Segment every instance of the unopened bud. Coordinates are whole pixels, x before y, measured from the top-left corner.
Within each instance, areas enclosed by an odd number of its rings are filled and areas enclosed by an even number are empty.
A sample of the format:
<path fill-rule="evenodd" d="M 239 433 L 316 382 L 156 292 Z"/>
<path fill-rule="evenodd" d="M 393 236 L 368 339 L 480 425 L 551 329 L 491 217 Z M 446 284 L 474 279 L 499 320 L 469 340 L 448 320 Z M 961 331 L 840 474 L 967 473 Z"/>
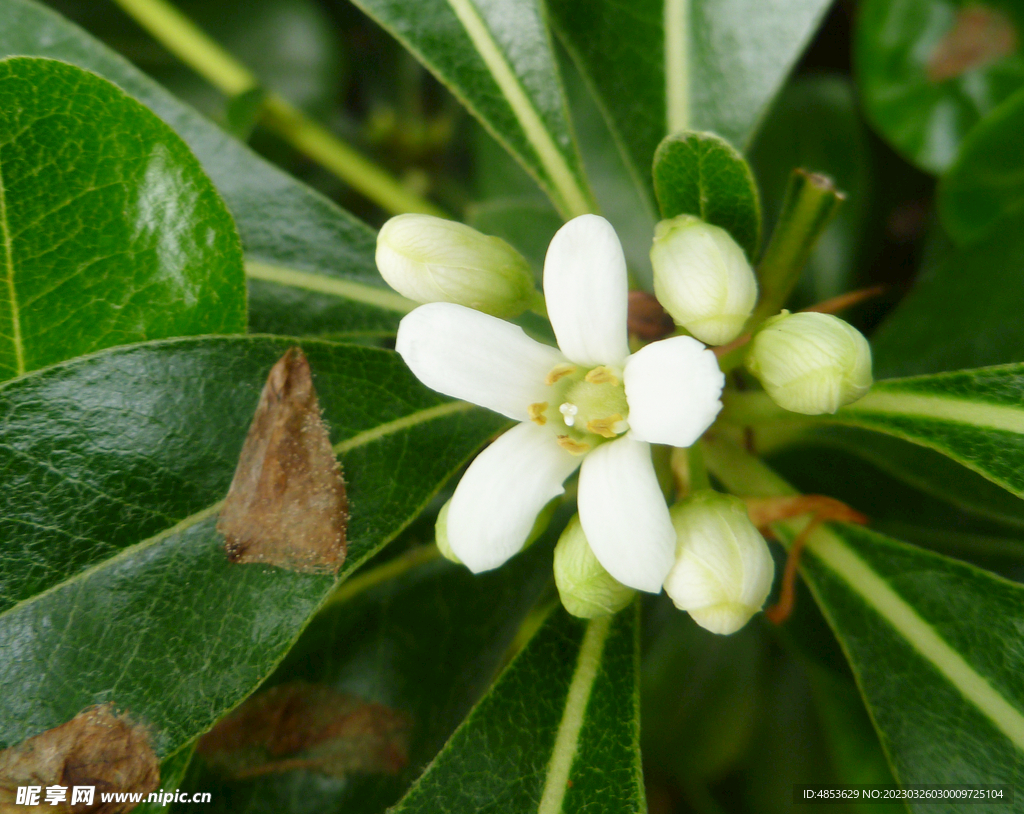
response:
<path fill-rule="evenodd" d="M 509 318 L 521 314 L 539 298 L 530 266 L 523 256 L 507 243 L 499 238 L 485 235 L 461 223 L 421 214 L 404 214 L 388 219 L 377 236 L 376 262 L 381 275 L 390 286 L 404 296 L 419 303 L 448 302 L 470 307 L 501 318 Z"/>
<path fill-rule="evenodd" d="M 443 506 L 438 515 L 435 526 L 435 542 L 442 556 L 454 563 L 458 564 L 462 564 L 462 562 L 451 548 L 447 532 L 447 521 L 449 509 L 451 501 L 449 499 Z"/>
<path fill-rule="evenodd" d="M 628 606 L 636 591 L 621 584 L 610 575 L 598 561 L 587 541 L 578 518 L 574 517 L 560 537 L 554 552 L 554 578 L 563 605 L 570 614 L 582 618 L 592 618 L 614 614 Z"/>
<path fill-rule="evenodd" d="M 814 312 L 784 313 L 765 322 L 752 341 L 746 359 L 746 366 L 759 380 L 772 400 L 785 409 L 807 415 L 830 414 L 865 395 L 873 384 L 871 350 L 866 338 L 855 328 L 835 316 Z"/>
<path fill-rule="evenodd" d="M 724 344 L 738 337 L 757 300 L 757 285 L 754 273 L 742 249 L 726 231 L 690 215 L 681 215 L 657 225 L 650 255 L 654 273 L 654 287 L 657 298 L 672 317 L 698 339 L 710 345 Z"/>
<path fill-rule="evenodd" d="M 696 623 L 714 633 L 729 634 L 738 631 L 761 609 L 771 588 L 774 574 L 774 564 L 765 540 L 751 522 L 742 500 L 704 489 L 671 508 L 671 515 L 677 535 L 676 561 L 664 584 L 666 592 L 678 608 L 689 612 Z"/>

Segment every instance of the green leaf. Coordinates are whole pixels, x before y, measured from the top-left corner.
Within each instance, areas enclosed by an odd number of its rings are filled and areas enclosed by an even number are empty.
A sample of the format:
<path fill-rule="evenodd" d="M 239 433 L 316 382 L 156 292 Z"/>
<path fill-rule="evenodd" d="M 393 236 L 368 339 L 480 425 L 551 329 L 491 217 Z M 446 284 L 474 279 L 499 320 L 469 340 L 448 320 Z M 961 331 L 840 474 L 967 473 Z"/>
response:
<path fill-rule="evenodd" d="M 760 240 L 760 205 L 757 187 L 750 169 L 743 157 L 727 142 L 714 134 L 690 131 L 671 135 L 661 142 L 654 156 L 653 171 L 654 186 L 662 217 L 668 219 L 684 214 L 693 215 L 724 229 L 743 247 L 752 263 L 756 258 Z"/>
<path fill-rule="evenodd" d="M 286 682 L 302 681 L 336 690 L 393 709 L 407 718 L 409 725 L 408 763 L 396 774 L 362 774 L 342 778 L 306 771 L 281 773 L 247 780 L 225 780 L 209 769 L 195 777 L 189 785 L 196 791 L 212 791 L 215 811 L 249 814 L 294 810 L 292 800 L 303 799 L 305 810 L 378 813 L 395 802 L 420 774 L 489 685 L 525 615 L 551 577 L 550 547 L 537 545 L 495 571 L 477 576 L 442 559 L 422 564 L 422 548 L 416 548 L 350 581 L 323 608 L 267 683 L 267 688 Z M 419 557 L 421 564 L 393 574 Z M 394 577 L 374 583 L 378 575 Z"/>
<path fill-rule="evenodd" d="M 866 396 L 841 410 L 833 416 L 821 416 L 822 420 L 873 429 L 939 451 L 1020 497 L 1024 497 L 1024 363 L 877 382 Z"/>
<path fill-rule="evenodd" d="M 848 656 L 897 779 L 903 785 L 944 783 L 955 784 L 999 783 L 1019 785 L 1024 779 L 1024 688 L 1019 679 L 1024 666 L 1024 587 L 963 563 L 907 545 L 857 526 L 828 526 L 812 532 L 803 556 L 803 574 Z M 705 457 L 712 471 L 734 492 L 762 496 L 793 494 L 792 488 L 759 461 L 736 447 L 717 442 L 705 445 Z M 787 540 L 792 538 L 808 521 L 800 519 L 775 526 Z"/>
<path fill-rule="evenodd" d="M 965 136 L 986 114 L 1024 84 L 1024 53 L 1021 48 L 1024 15 L 1016 2 L 963 3 L 958 0 L 867 0 L 859 6 L 855 36 L 855 62 L 864 108 L 875 127 L 903 156 L 927 172 L 940 173 L 953 161 Z"/>
<path fill-rule="evenodd" d="M 619 814 L 646 811 L 639 748 L 637 671 L 638 657 L 637 621 L 634 609 L 615 616 L 583 623 L 558 608 L 500 677 L 411 790 L 394 809 L 395 814 L 499 811 L 509 814 L 532 811 L 541 814 L 581 810 Z"/>
<path fill-rule="evenodd" d="M 72 66 L 51 60 L 17 58 L 0 61 L 0 275 L 0 381 L 112 345 L 183 335 L 241 332 L 245 328 L 246 302 L 241 250 L 230 214 L 184 143 L 158 118 L 107 81 Z"/>
<path fill-rule="evenodd" d="M 871 157 L 868 147 L 866 130 L 859 116 L 853 85 L 847 78 L 836 75 L 798 76 L 781 91 L 748 154 L 762 194 L 765 233 L 770 233 L 779 218 L 792 169 L 798 167 L 830 177 L 846 197 L 835 218 L 815 244 L 796 290 L 795 305 L 810 304 L 840 295 L 858 286 L 864 255 L 864 239 L 871 203 Z"/>
<path fill-rule="evenodd" d="M 283 656 L 328 593 L 416 517 L 448 477 L 506 420 L 443 398 L 421 386 L 394 352 L 314 341 L 303 342 L 335 448 L 344 467 L 350 505 L 347 557 L 338 578 L 228 562 L 214 525 L 267 372 L 293 340 L 239 337 L 164 341 L 108 351 L 19 378 L 0 387 L 0 468 L 5 486 L 0 495 L 0 650 L 9 655 L 0 661 L 0 745 L 9 745 L 66 721 L 89 704 L 112 702 L 149 726 L 159 756 L 166 757 L 196 737 L 255 688 Z"/>
<path fill-rule="evenodd" d="M 944 227 L 955 241 L 962 244 L 975 242 L 1006 215 L 1019 214 L 1024 205 L 1024 140 L 1020 137 L 1024 128 L 1024 88 L 1004 101 L 979 123 L 964 140 L 959 155 L 940 183 L 938 204 Z M 997 242 L 1004 237 L 1001 233 L 993 237 Z"/>
<path fill-rule="evenodd" d="M 262 281 L 262 292 L 271 289 L 294 304 L 293 312 L 311 309 L 324 311 L 334 321 L 320 325 L 320 333 L 337 333 L 388 324 L 393 330 L 404 311 L 401 300 L 383 282 L 374 264 L 375 232 L 336 205 L 257 156 L 251 150 L 174 98 L 149 78 L 73 24 L 31 0 L 0 0 L 0 56 L 21 55 L 48 57 L 72 63 L 107 78 L 159 116 L 188 144 L 228 205 L 240 233 L 250 275 Z M 280 326 L 288 312 L 271 308 L 268 315 L 263 308 L 273 305 L 274 295 L 255 291 L 250 307 L 254 324 Z M 288 333 L 300 333 L 298 326 Z"/>
<path fill-rule="evenodd" d="M 1024 361 L 1024 286 L 1024 218 L 1018 215 L 1001 221 L 997 228 L 998 239 L 981 242 L 960 250 L 950 248 L 947 241 L 935 241 L 924 263 L 924 270 L 915 286 L 872 337 L 875 372 L 881 376 L 903 376 Z"/>
<path fill-rule="evenodd" d="M 845 427 L 820 428 L 802 443 L 766 457 L 772 467 L 803 492 L 828 495 L 867 515 L 873 530 L 942 554 L 957 557 L 1012 578 L 1019 576 L 1024 559 L 1024 501 L 935 451 L 873 432 Z M 878 456 L 889 451 L 893 460 L 879 460 Z M 921 470 L 907 469 L 920 462 Z M 867 450 L 866 455 L 854 445 L 859 444 Z"/>
<path fill-rule="evenodd" d="M 666 135 L 687 130 L 713 131 L 743 151 L 762 116 L 830 4 L 828 0 L 797 0 L 786 4 L 785 11 L 757 0 L 640 0 L 628 4 L 606 0 L 582 4 L 573 0 L 552 0 L 547 4 L 555 27 L 598 98 L 637 185 L 650 197 L 649 170 L 656 148 Z"/>
<path fill-rule="evenodd" d="M 478 0 L 419 0 L 415 5 L 399 0 L 357 0 L 355 4 L 385 28 L 449 88 L 498 141 L 502 143 L 540 183 L 565 218 L 593 211 L 593 200 L 584 177 L 565 110 L 566 105 L 543 13 L 537 0 L 511 0 L 501 4 Z"/>

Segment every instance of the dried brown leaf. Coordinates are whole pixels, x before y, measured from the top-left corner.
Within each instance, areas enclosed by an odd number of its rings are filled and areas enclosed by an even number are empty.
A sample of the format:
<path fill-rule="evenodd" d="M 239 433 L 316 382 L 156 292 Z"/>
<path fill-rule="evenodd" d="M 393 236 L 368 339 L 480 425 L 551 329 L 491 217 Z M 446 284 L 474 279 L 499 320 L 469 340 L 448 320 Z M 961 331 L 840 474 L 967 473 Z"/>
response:
<path fill-rule="evenodd" d="M 402 714 L 384 705 L 368 702 L 325 685 L 297 681 L 279 685 L 249 699 L 199 741 L 197 752 L 212 766 L 227 776 L 235 779 L 302 769 L 341 778 L 353 772 L 395 774 L 407 764 L 408 719 Z"/>
<path fill-rule="evenodd" d="M 24 814 L 30 811 L 83 814 L 117 814 L 131 810 L 137 803 L 101 803 L 102 792 L 147 793 L 156 789 L 160 779 L 159 764 L 145 729 L 131 722 L 128 717 L 115 715 L 111 705 L 89 707 L 66 723 L 35 736 L 0 753 L 0 812 Z M 16 804 L 17 787 L 22 786 L 54 786 L 68 787 L 67 801 L 54 805 L 45 803 L 37 807 Z M 73 786 L 95 786 L 94 804 L 69 806 Z"/>
<path fill-rule="evenodd" d="M 271 369 L 243 447 L 230 489 L 216 526 L 225 537 L 225 547 L 230 561 L 238 563 L 263 563 L 305 573 L 336 573 L 346 555 L 347 502 L 344 481 L 322 420 L 309 365 L 301 349 L 292 347 Z"/>
<path fill-rule="evenodd" d="M 926 68 L 929 81 L 938 82 L 957 77 L 972 69 L 989 64 L 1013 52 L 1018 47 L 1018 34 L 1011 20 L 1000 11 L 981 5 L 970 5 L 959 10 L 952 28 L 937 44 L 930 55 Z"/>

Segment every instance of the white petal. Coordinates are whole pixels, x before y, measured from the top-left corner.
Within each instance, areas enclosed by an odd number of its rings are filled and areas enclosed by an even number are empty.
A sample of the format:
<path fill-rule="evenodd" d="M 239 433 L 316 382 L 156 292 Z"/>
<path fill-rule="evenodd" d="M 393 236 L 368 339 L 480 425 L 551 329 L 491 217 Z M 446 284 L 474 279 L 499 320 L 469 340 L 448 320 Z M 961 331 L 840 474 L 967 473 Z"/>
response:
<path fill-rule="evenodd" d="M 522 548 L 541 509 L 552 499 L 563 493 L 562 483 L 578 466 L 581 459 L 568 453 L 559 446 L 550 430 L 528 422 L 516 426 L 496 440 L 473 461 L 457 487 L 450 504 L 447 523 L 448 542 L 456 555 L 475 573 L 498 567 Z"/>
<path fill-rule="evenodd" d="M 626 264 L 621 245 L 612 226 L 602 216 L 584 215 L 571 220 L 558 231 L 551 242 L 545 260 L 543 285 L 549 317 L 561 350 L 574 363 L 591 366 L 604 365 L 620 366 L 628 356 L 627 313 L 628 286 Z"/>
<path fill-rule="evenodd" d="M 628 421 L 633 439 L 686 448 L 694 443 L 713 422 L 722 407 L 720 397 L 725 381 L 714 354 L 694 338 L 680 336 L 652 343 L 628 358 L 624 372 L 624 383 L 629 410 Z"/>
<path fill-rule="evenodd" d="M 656 478 L 648 444 L 625 437 L 601 445 L 585 458 L 579 478 L 578 511 L 583 530 L 597 559 L 614 578 L 627 586 L 657 594 L 673 564 L 676 538 L 667 507 Z"/>
<path fill-rule="evenodd" d="M 419 380 L 434 390 L 490 409 L 517 420 L 527 420 L 529 404 L 545 401 L 546 396 L 545 377 L 554 366 L 565 362 L 565 357 L 555 349 L 537 342 L 527 336 L 518 326 L 463 306 L 447 303 L 432 303 L 418 307 L 401 320 L 395 348 Z"/>

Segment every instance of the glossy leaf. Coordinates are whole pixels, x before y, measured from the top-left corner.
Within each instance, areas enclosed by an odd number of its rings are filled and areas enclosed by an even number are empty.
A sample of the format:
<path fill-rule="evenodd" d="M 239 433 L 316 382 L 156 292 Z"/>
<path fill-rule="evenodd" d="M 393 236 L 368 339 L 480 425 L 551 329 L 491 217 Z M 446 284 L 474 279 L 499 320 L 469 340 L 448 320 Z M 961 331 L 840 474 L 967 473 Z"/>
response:
<path fill-rule="evenodd" d="M 646 811 L 639 751 L 637 668 L 637 618 L 633 610 L 587 623 L 569 616 L 559 607 L 505 671 L 402 801 L 393 809 L 396 814 L 445 811 L 470 812 L 499 811 L 504 813 L 589 811 L 621 814 Z"/>
<path fill-rule="evenodd" d="M 904 379 L 887 380 L 876 383 L 866 396 L 823 420 L 862 427 L 889 434 L 939 451 L 1020 497 L 1024 497 L 1024 365 L 1015 364 Z"/>
<path fill-rule="evenodd" d="M 759 444 L 757 448 L 799 488 L 835 496 L 869 515 L 875 527 L 895 528 L 899 525 L 920 525 L 936 534 L 935 543 L 974 533 L 1005 537 L 1011 550 L 1024 556 L 1024 540 L 1014 540 L 1024 535 L 1024 503 L 1016 496 L 939 452 L 887 435 L 854 427 L 814 426 L 805 433 L 784 440 L 782 448 Z"/>
<path fill-rule="evenodd" d="M 654 157 L 653 172 L 654 186 L 662 217 L 668 219 L 684 214 L 693 215 L 724 229 L 743 247 L 752 263 L 756 258 L 760 239 L 760 205 L 757 187 L 749 167 L 741 155 L 727 142 L 714 134 L 689 131 L 669 136 L 659 146 Z"/>
<path fill-rule="evenodd" d="M 110 83 L 75 67 L 51 60 L 17 58 L 0 61 L 0 276 L 5 280 L 0 295 L 0 381 L 109 346 L 173 336 L 240 332 L 245 328 L 246 302 L 241 247 L 230 215 L 188 148 L 162 121 Z"/>
<path fill-rule="evenodd" d="M 924 170 L 939 174 L 953 161 L 966 134 L 995 107 L 1024 84 L 1024 53 L 1021 49 L 1024 14 L 1015 2 L 962 3 L 957 0 L 868 0 L 859 6 L 855 36 L 855 62 L 864 106 L 875 127 L 900 153 Z"/>
<path fill-rule="evenodd" d="M 939 209 L 944 227 L 955 241 L 965 244 L 976 241 L 1007 215 L 1019 214 L 1024 207 L 1024 140 L 1020 137 L 1024 129 L 1024 88 L 998 106 L 965 138 L 959 155 L 940 183 Z M 996 242 L 1003 237 L 992 235 Z"/>
<path fill-rule="evenodd" d="M 593 211 L 592 197 L 585 180 L 565 110 L 565 101 L 542 10 L 537 0 L 512 0 L 498 4 L 490 0 L 419 0 L 415 5 L 397 0 L 355 0 L 357 5 L 390 32 L 455 94 L 499 142 L 503 144 L 540 183 L 564 218 Z"/>
<path fill-rule="evenodd" d="M 385 324 L 393 330 L 404 311 L 401 300 L 382 282 L 374 263 L 375 234 L 368 227 L 320 195 L 266 162 L 238 141 L 173 97 L 149 78 L 73 24 L 32 0 L 0 0 L 0 58 L 11 54 L 48 57 L 69 62 L 107 78 L 159 116 L 188 144 L 224 199 L 238 226 L 250 271 L 261 281 L 250 303 L 254 323 L 261 330 L 269 327 L 295 334 L 307 330 L 302 324 L 287 328 L 287 314 L 311 310 L 321 312 L 332 321 L 319 323 L 321 334 L 376 329 Z M 293 308 L 289 311 L 274 307 L 275 292 Z"/>
<path fill-rule="evenodd" d="M 795 0 L 783 9 L 755 0 L 644 0 L 627 4 L 605 0 L 585 4 L 569 0 L 553 0 L 548 5 L 555 27 L 598 98 L 637 184 L 649 195 L 649 170 L 656 148 L 666 135 L 687 130 L 712 131 L 742 150 L 747 148 L 756 126 L 829 5 L 829 0 Z"/>
<path fill-rule="evenodd" d="M 963 563 L 913 547 L 857 526 L 822 526 L 811 535 L 803 557 L 802 572 L 848 656 L 897 779 L 903 785 L 943 783 L 998 783 L 1019 785 L 1024 778 L 1024 690 L 1018 678 L 1024 666 L 1021 630 L 1024 626 L 1024 587 Z M 742 494 L 763 496 L 791 494 L 795 491 L 767 467 L 738 448 L 714 442 L 704 448 L 709 467 L 732 490 Z M 799 519 L 775 526 L 788 541 L 808 521 Z"/>
<path fill-rule="evenodd" d="M 209 769 L 192 778 L 191 789 L 213 792 L 213 811 L 241 814 L 294 810 L 293 800 L 303 799 L 303 810 L 362 812 L 376 814 L 395 802 L 420 774 L 488 686 L 528 610 L 550 578 L 550 549 L 539 545 L 497 570 L 479 576 L 441 559 L 421 564 L 380 583 L 362 585 L 379 573 L 373 568 L 346 585 L 316 617 L 267 683 L 268 688 L 285 682 L 302 681 L 336 690 L 395 710 L 409 721 L 408 763 L 396 774 L 363 774 L 341 778 L 308 771 L 293 771 L 247 780 L 227 781 Z M 381 573 L 414 561 L 422 550 L 414 549 L 379 567 Z"/>
<path fill-rule="evenodd" d="M 998 238 L 958 250 L 951 248 L 946 241 L 936 241 L 924 262 L 924 269 L 914 288 L 871 337 L 876 376 L 903 376 L 1024 361 L 1024 286 L 1024 217 L 1017 216 L 998 222 Z"/>
<path fill-rule="evenodd" d="M 148 725 L 159 757 L 166 757 L 196 737 L 264 680 L 336 583 L 360 566 L 419 513 L 441 485 L 504 421 L 462 403 L 447 401 L 421 386 L 393 352 L 313 341 L 304 342 L 330 435 L 344 467 L 350 506 L 347 558 L 338 577 L 229 563 L 214 525 L 267 372 L 293 340 L 260 338 L 209 338 L 149 343 L 105 352 L 31 374 L 0 387 L 0 469 L 5 487 L 0 496 L 0 640 L 0 745 L 9 745 L 66 721 L 88 705 L 111 702 Z"/>

